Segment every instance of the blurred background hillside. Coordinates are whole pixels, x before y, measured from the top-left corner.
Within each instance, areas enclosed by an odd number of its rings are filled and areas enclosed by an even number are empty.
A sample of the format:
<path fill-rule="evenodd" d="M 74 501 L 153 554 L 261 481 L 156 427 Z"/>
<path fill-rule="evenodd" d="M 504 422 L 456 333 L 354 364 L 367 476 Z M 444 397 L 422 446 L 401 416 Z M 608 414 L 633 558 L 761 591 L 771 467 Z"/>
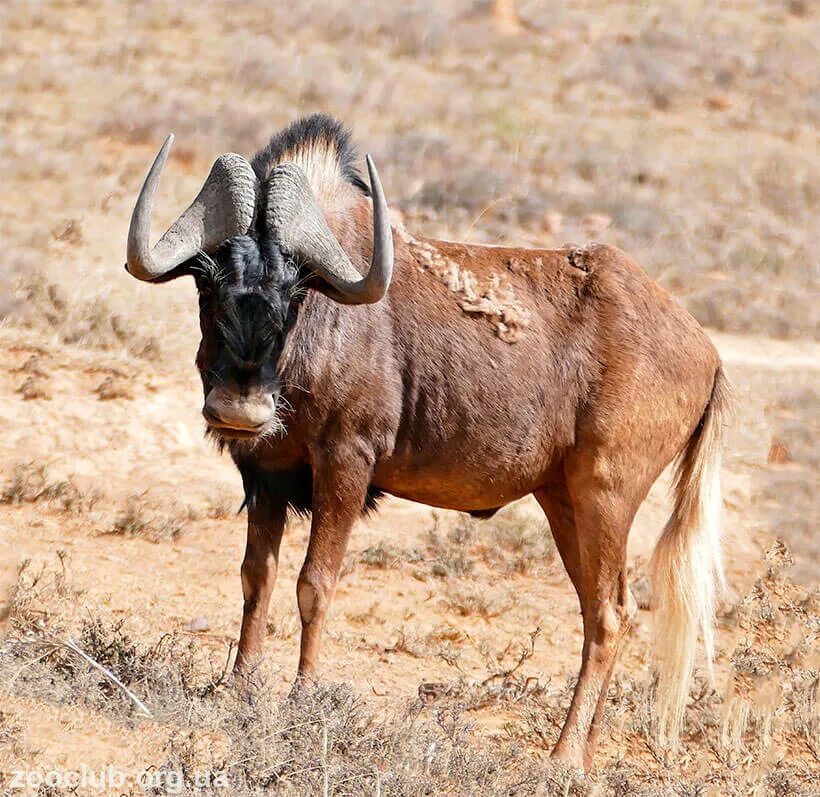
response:
<path fill-rule="evenodd" d="M 4 132 L 0 153 L 4 183 L 0 227 L 6 250 L 5 267 L 25 276 L 42 266 L 46 250 L 65 259 L 65 276 L 105 262 L 110 283 L 119 260 L 132 196 L 151 156 L 170 130 L 178 140 L 160 206 L 170 218 L 217 155 L 230 150 L 251 155 L 275 129 L 303 113 L 322 109 L 342 118 L 380 165 L 392 204 L 418 232 L 487 242 L 516 241 L 540 245 L 592 238 L 621 245 L 712 328 L 790 338 L 819 334 L 813 306 L 818 274 L 818 125 L 820 114 L 817 13 L 811 3 L 783 0 L 574 3 L 461 1 L 390 4 L 375 2 L 139 2 L 6 0 L 1 10 Z M 95 279 L 82 292 L 109 291 Z"/>

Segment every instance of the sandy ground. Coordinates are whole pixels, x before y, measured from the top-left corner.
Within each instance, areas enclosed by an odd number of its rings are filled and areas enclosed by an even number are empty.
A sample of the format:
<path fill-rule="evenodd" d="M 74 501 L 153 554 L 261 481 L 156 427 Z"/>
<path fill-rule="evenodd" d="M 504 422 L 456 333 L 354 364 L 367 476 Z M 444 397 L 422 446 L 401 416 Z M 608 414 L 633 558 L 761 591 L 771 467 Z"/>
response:
<path fill-rule="evenodd" d="M 0 390 L 7 398 L 0 409 L 3 428 L 0 459 L 9 473 L 15 464 L 33 461 L 44 464 L 51 479 L 69 478 L 83 490 L 97 489 L 102 495 L 90 511 L 70 512 L 40 502 L 1 507 L 3 592 L 10 588 L 24 559 L 30 569 L 56 567 L 60 551 L 73 596 L 42 601 L 52 623 L 72 624 L 90 615 L 124 620 L 136 638 L 155 639 L 166 631 L 188 634 L 217 661 L 225 657 L 237 634 L 242 601 L 238 570 L 244 542 L 242 517 L 209 518 L 215 506 L 240 503 L 240 482 L 229 459 L 220 456 L 203 440 L 194 368 L 158 369 L 42 339 L 37 343 L 30 332 L 0 329 Z M 493 616 L 456 612 L 446 599 L 449 582 L 426 574 L 423 563 L 402 561 L 385 568 L 359 562 L 361 552 L 380 542 L 425 552 L 434 520 L 432 509 L 389 498 L 377 515 L 358 524 L 326 634 L 323 655 L 326 677 L 349 682 L 376 702 L 397 703 L 416 696 L 420 683 L 452 680 L 453 671 L 428 642 L 447 640 L 461 652 L 460 665 L 467 677 L 481 678 L 487 667 L 480 650 L 495 655 L 542 627 L 525 674 L 559 683 L 575 674 L 582 640 L 577 601 L 559 562 L 553 561 L 531 574 L 509 574 L 480 563 L 465 581 L 486 595 Z M 775 382 L 790 371 L 818 369 L 820 346 L 715 334 L 736 389 L 738 413 L 729 440 L 724 470 L 724 528 L 730 603 L 745 593 L 761 571 L 761 554 L 771 539 L 754 497 L 754 480 L 764 465 L 770 439 L 765 416 L 766 396 L 757 388 L 761 380 Z M 128 770 L 147 760 L 162 734 L 147 722 L 127 730 L 77 707 L 58 707 L 13 696 L 3 697 L 3 713 L 22 724 L 27 765 L 113 762 Z M 293 680 L 298 637 L 294 587 L 308 530 L 305 522 L 293 522 L 285 538 L 266 654 L 283 694 Z M 630 541 L 630 563 L 638 579 L 669 509 L 663 476 L 640 511 Z M 174 540 L 156 542 L 110 533 L 130 498 L 158 519 L 181 518 L 182 530 Z M 620 666 L 636 676 L 648 675 L 648 612 L 641 612 Z M 497 710 L 478 710 L 474 716 L 483 733 L 499 733 L 509 717 Z M 25 400 L 18 390 L 33 371 L 42 371 L 42 390 L 52 398 Z M 113 377 L 123 397 L 101 400 L 100 385 Z M 718 667 L 724 671 L 731 645 L 718 641 Z M 538 506 L 526 499 L 520 511 L 538 524 Z M 188 632 L 192 619 L 207 617 L 207 631 Z M 437 512 L 441 529 L 457 520 L 452 513 Z M 605 743 L 604 758 L 618 754 Z"/>

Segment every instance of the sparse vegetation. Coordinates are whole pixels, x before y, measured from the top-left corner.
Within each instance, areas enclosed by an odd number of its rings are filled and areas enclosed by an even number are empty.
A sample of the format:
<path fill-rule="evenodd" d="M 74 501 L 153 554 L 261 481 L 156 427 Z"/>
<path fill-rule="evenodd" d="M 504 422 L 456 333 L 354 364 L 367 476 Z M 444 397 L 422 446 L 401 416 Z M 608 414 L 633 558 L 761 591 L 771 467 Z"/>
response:
<path fill-rule="evenodd" d="M 221 520 L 233 517 L 238 513 L 239 501 L 230 495 L 223 494 L 210 499 L 208 503 L 207 516 L 212 519 Z"/>
<path fill-rule="evenodd" d="M 550 567 L 555 559 L 555 545 L 545 519 L 522 512 L 519 506 L 514 505 L 501 511 L 488 520 L 476 520 L 463 514 L 449 527 L 443 526 L 441 517 L 437 513 L 433 513 L 433 524 L 428 534 L 428 551 L 432 558 L 427 571 L 431 575 L 442 578 L 468 576 L 476 562 L 480 561 L 493 569 L 511 573 L 530 574 Z"/>
<path fill-rule="evenodd" d="M 655 744 L 650 718 L 651 686 L 623 673 L 615 677 L 609 695 L 612 706 L 607 728 L 615 743 L 629 747 L 630 757 L 607 765 L 586 778 L 524 754 L 524 746 L 548 747 L 555 741 L 573 686 L 572 680 L 555 685 L 529 669 L 540 629 L 495 650 L 480 648 L 486 674 L 476 680 L 461 673 L 455 681 L 419 684 L 419 697 L 389 711 L 380 711 L 344 684 L 326 684 L 281 699 L 272 692 L 273 682 L 261 671 L 241 690 L 227 676 L 225 651 L 205 658 L 196 643 L 167 634 L 147 644 L 135 641 L 122 622 L 87 616 L 80 621 L 73 644 L 145 702 L 167 741 L 153 763 L 162 770 L 222 774 L 238 796 L 272 788 L 283 794 L 312 793 L 325 787 L 370 794 L 377 782 L 382 794 L 494 794 L 657 795 L 695 793 L 709 785 L 723 794 L 745 794 L 755 786 L 760 794 L 809 795 L 812 759 L 817 756 L 816 669 L 795 651 L 810 653 L 815 633 L 810 595 L 783 577 L 788 554 L 778 546 L 768 553 L 769 572 L 731 613 L 740 643 L 732 658 L 734 682 L 728 704 L 705 681 L 694 687 L 686 715 L 685 742 L 701 751 L 698 771 Z M 64 644 L 68 630 L 47 630 L 20 612 L 17 605 L 12 616 L 15 631 L 0 643 L 0 690 L 13 679 L 14 694 L 66 705 L 81 705 L 123 724 L 138 721 L 136 705 L 111 680 Z M 754 689 L 771 685 L 771 667 L 787 672 L 786 699 L 766 718 L 758 712 L 767 705 L 753 698 Z M 509 713 L 504 734 L 490 741 L 477 735 L 469 717 L 500 706 Z M 402 637 L 395 648 L 413 654 L 413 643 Z M 6 732 L 0 723 L 0 738 L 13 739 L 13 722 Z M 186 782 L 184 794 L 195 794 L 194 782 Z M 793 753 L 785 759 L 778 751 L 789 749 Z M 746 681 L 756 673 L 758 686 Z"/>
<path fill-rule="evenodd" d="M 820 558 L 820 544 L 816 533 L 817 475 L 820 464 L 820 420 L 820 396 L 812 380 L 813 374 L 802 374 L 793 378 L 793 386 L 781 386 L 774 400 L 767 408 L 770 438 L 767 459 L 768 469 L 757 477 L 759 501 L 766 507 L 768 520 L 772 533 L 789 541 L 790 546 L 800 555 L 793 575 L 808 587 L 817 584 L 817 562 Z"/>
<path fill-rule="evenodd" d="M 447 607 L 463 617 L 477 615 L 486 620 L 496 617 L 512 608 L 514 604 L 513 598 L 509 595 L 500 600 L 495 596 L 488 594 L 486 587 L 470 584 L 448 584 L 445 589 L 445 595 L 444 599 Z"/>
<path fill-rule="evenodd" d="M 22 278 L 18 289 L 20 304 L 17 314 L 18 322 L 37 328 L 45 326 L 56 332 L 62 342 L 106 350 L 123 349 L 135 357 L 154 360 L 159 354 L 159 342 L 154 336 L 142 334 L 136 319 L 128 318 L 114 310 L 101 295 L 90 298 L 74 295 L 69 298 L 64 288 L 53 282 L 42 272 L 28 273 Z M 105 389 L 100 398 L 132 397 L 121 384 L 116 395 L 104 395 Z"/>
<path fill-rule="evenodd" d="M 44 463 L 32 461 L 27 463 L 20 463 L 14 467 L 11 479 L 0 490 L 0 504 L 47 503 L 62 511 L 80 513 L 90 511 L 101 497 L 100 491 L 95 489 L 87 490 L 80 489 L 72 479 L 53 479 L 48 472 L 48 467 Z"/>
<path fill-rule="evenodd" d="M 193 519 L 189 510 L 168 515 L 166 511 L 158 511 L 148 506 L 144 495 L 135 495 L 128 498 L 123 509 L 116 518 L 110 532 L 111 534 L 142 538 L 155 543 L 174 540 L 182 534 L 187 522 Z"/>
<path fill-rule="evenodd" d="M 42 620 L 45 613 L 42 607 L 52 601 L 75 601 L 82 595 L 82 591 L 77 588 L 72 578 L 70 557 L 65 550 L 59 549 L 56 552 L 57 563 L 56 567 L 50 562 L 34 563 L 29 559 L 24 559 L 19 565 L 15 579 L 0 605 L 0 621 L 10 621 L 13 626 L 23 628 Z"/>
<path fill-rule="evenodd" d="M 415 562 L 420 560 L 422 556 L 419 552 L 405 550 L 381 541 L 367 548 L 359 554 L 359 562 L 380 569 L 389 569 L 397 565 L 402 562 Z"/>
<path fill-rule="evenodd" d="M 104 14 L 105 0 L 71 10 L 77 25 L 103 18 L 102 40 L 122 43 L 101 48 L 44 23 L 43 30 L 59 44 L 35 72 L 14 68 L 25 55 L 27 3 L 13 0 L 2 11 L 9 35 L 3 58 L 9 65 L 6 92 L 19 125 L 36 125 L 37 106 L 44 102 L 63 123 L 33 158 L 24 137 L 7 136 L 1 151 L 12 196 L 18 186 L 46 185 L 34 214 L 22 209 L 12 217 L 38 219 L 23 236 L 17 224 L 3 223 L 0 234 L 16 243 L 8 266 L 30 283 L 12 310 L 39 324 L 57 324 L 64 339 L 106 346 L 124 344 L 153 358 L 156 344 L 131 325 L 125 303 L 106 295 L 76 297 L 71 264 L 104 260 L 106 274 L 121 255 L 118 241 L 101 242 L 88 213 L 122 214 L 143 172 L 143 145 L 155 146 L 172 128 L 179 138 L 174 159 L 182 167 L 210 161 L 216 151 L 252 152 L 276 128 L 299 113 L 323 108 L 344 115 L 378 157 L 393 204 L 418 231 L 477 240 L 551 242 L 547 214 L 561 213 L 564 226 L 553 242 L 584 239 L 591 215 L 608 216 L 612 223 L 593 235 L 622 246 L 686 301 L 703 322 L 720 328 L 785 336 L 818 335 L 817 318 L 809 299 L 817 259 L 809 232 L 817 205 L 817 156 L 813 133 L 820 112 L 811 94 L 817 57 L 812 14 L 794 14 L 782 0 L 703 9 L 693 17 L 685 0 L 659 7 L 627 6 L 583 9 L 520 2 L 521 28 L 512 36 L 462 0 L 405 7 L 351 7 L 307 0 L 287 9 L 256 2 L 230 7 L 221 0 L 209 13 L 191 3 L 174 12 L 162 4 L 127 15 Z M 193 44 L 208 41 L 208 58 L 178 59 L 159 44 L 175 16 Z M 31 263 L 47 258 L 59 265 L 33 289 Z M 68 155 L 88 139 L 88 130 L 96 130 L 104 141 L 79 160 Z M 225 17 L 231 22 L 215 30 L 214 19 Z M 168 81 L 187 90 L 169 94 Z M 121 333 L 111 327 L 110 318 L 121 320 Z"/>

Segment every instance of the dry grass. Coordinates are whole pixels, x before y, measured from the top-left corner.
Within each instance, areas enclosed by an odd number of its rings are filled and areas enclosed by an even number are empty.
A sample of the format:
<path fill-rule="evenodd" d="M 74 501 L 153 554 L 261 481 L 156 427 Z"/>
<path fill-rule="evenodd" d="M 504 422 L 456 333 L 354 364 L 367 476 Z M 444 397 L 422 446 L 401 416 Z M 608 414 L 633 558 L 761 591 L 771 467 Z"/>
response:
<path fill-rule="evenodd" d="M 0 607 L 0 620 L 11 620 L 15 626 L 22 628 L 34 624 L 42 624 L 43 618 L 48 616 L 42 607 L 52 601 L 77 601 L 83 593 L 76 587 L 72 576 L 70 555 L 64 550 L 58 549 L 55 554 L 58 563 L 56 567 L 49 563 L 43 563 L 37 566 L 29 559 L 23 560 L 18 568 L 16 579 L 9 589 Z"/>
<path fill-rule="evenodd" d="M 486 621 L 503 614 L 514 606 L 514 598 L 508 594 L 501 598 L 489 591 L 485 585 L 469 584 L 447 584 L 445 588 L 444 601 L 446 607 L 462 617 L 477 615 Z"/>
<path fill-rule="evenodd" d="M 378 569 L 390 569 L 399 565 L 403 562 L 417 562 L 423 557 L 418 551 L 405 549 L 380 541 L 361 552 L 358 557 L 358 562 Z"/>
<path fill-rule="evenodd" d="M 544 519 L 537 519 L 523 511 L 519 505 L 511 505 L 487 520 L 476 520 L 467 515 L 460 515 L 453 524 L 446 526 L 441 515 L 433 512 L 433 523 L 428 533 L 427 574 L 441 578 L 468 576 L 477 561 L 496 571 L 529 575 L 549 570 L 555 561 L 556 550 L 548 525 Z"/>
<path fill-rule="evenodd" d="M 126 500 L 125 505 L 114 521 L 109 533 L 122 536 L 142 538 L 154 543 L 174 541 L 182 534 L 187 523 L 198 518 L 197 513 L 189 509 L 171 514 L 168 513 L 167 507 L 158 510 L 146 501 L 146 495 L 132 495 Z"/>
<path fill-rule="evenodd" d="M 56 333 L 60 342 L 107 350 L 124 351 L 135 357 L 145 359 L 155 359 L 161 351 L 156 336 L 141 334 L 139 320 L 130 318 L 118 312 L 101 296 L 91 298 L 69 297 L 59 285 L 51 280 L 42 272 L 28 272 L 19 282 L 17 294 L 19 303 L 14 316 L 18 323 L 35 328 L 45 327 Z M 124 385 L 100 385 L 100 395 L 101 399 L 133 397 Z"/>
<path fill-rule="evenodd" d="M 419 685 L 419 698 L 384 712 L 343 684 L 328 684 L 280 699 L 273 693 L 270 675 L 260 670 L 239 688 L 226 672 L 231 649 L 206 655 L 193 641 L 168 633 L 147 644 L 131 637 L 125 621 L 85 615 L 72 631 L 30 611 L 48 588 L 67 596 L 70 587 L 65 568 L 45 576 L 22 571 L 9 615 L 11 631 L 0 644 L 0 687 L 20 696 L 59 705 L 77 705 L 129 727 L 140 720 L 137 706 L 109 677 L 77 654 L 67 640 L 120 681 L 148 707 L 166 742 L 153 763 L 161 770 L 217 775 L 230 783 L 231 794 L 304 793 L 423 795 L 433 793 L 472 794 L 678 795 L 713 792 L 728 795 L 809 795 L 812 780 L 808 761 L 818 760 L 816 629 L 816 599 L 784 578 L 789 553 L 777 546 L 766 555 L 770 570 L 741 602 L 724 613 L 723 623 L 737 635 L 730 692 L 725 699 L 703 681 L 693 689 L 684 728 L 685 753 L 681 759 L 656 746 L 651 726 L 651 686 L 622 673 L 612 683 L 607 732 L 626 754 L 584 778 L 559 766 L 534 759 L 523 750 L 553 745 L 572 691 L 573 680 L 555 685 L 528 670 L 539 628 L 497 649 L 481 647 L 486 676 Z M 476 735 L 470 716 L 502 709 L 510 716 L 502 734 L 490 739 Z M 0 742 L 18 744 L 13 726 L 0 725 Z M 775 683 L 782 693 L 774 704 L 764 693 Z M 412 653 L 414 642 L 400 639 L 397 644 Z M 196 794 L 192 779 L 180 793 Z"/>
<path fill-rule="evenodd" d="M 817 81 L 816 15 L 777 0 L 693 9 L 692 2 L 575 8 L 522 1 L 523 35 L 507 37 L 469 0 L 418 3 L 411 8 L 307 1 L 285 8 L 258 2 L 210 7 L 132 4 L 118 15 L 107 0 L 58 11 L 55 0 L 33 13 L 28 3 L 17 0 L 4 5 L 6 89 L 12 131 L 0 149 L 12 196 L 16 185 L 46 196 L 35 214 L 20 208 L 0 221 L 0 235 L 12 242 L 2 267 L 24 278 L 24 293 L 6 309 L 35 323 L 59 321 L 63 339 L 114 345 L 152 352 L 156 344 L 129 326 L 127 306 L 116 299 L 106 309 L 100 284 L 83 285 L 89 305 L 74 307 L 76 263 L 105 254 L 107 274 L 121 258 L 121 240 L 101 241 L 98 217 L 121 224 L 144 168 L 147 154 L 172 128 L 177 134 L 176 168 L 201 174 L 216 151 L 253 152 L 276 127 L 300 113 L 321 108 L 342 115 L 379 159 L 391 201 L 419 231 L 477 240 L 552 243 L 594 236 L 621 245 L 686 302 L 700 320 L 714 327 L 784 336 L 817 335 L 818 319 L 809 297 L 816 282 L 818 158 L 812 131 L 820 115 L 813 88 Z M 53 42 L 34 70 L 17 69 L 37 40 Z M 42 104 L 60 126 L 36 124 Z M 98 40 L 70 33 L 99 23 Z M 612 219 L 605 228 L 587 223 L 595 217 Z M 122 334 L 111 328 L 111 316 L 120 317 Z M 67 318 L 58 310 L 70 293 Z M 561 230 L 545 220 L 561 217 Z M 35 276 L 48 260 L 47 276 Z"/>
<path fill-rule="evenodd" d="M 758 477 L 758 500 L 765 508 L 771 532 L 789 542 L 797 557 L 797 564 L 794 574 L 807 588 L 817 584 L 817 563 L 820 558 L 820 545 L 816 533 L 818 516 L 817 505 L 818 469 L 820 465 L 820 399 L 816 385 L 812 382 L 813 374 L 800 374 L 791 385 L 782 384 L 775 399 L 767 408 L 770 433 L 768 452 L 768 469 Z"/>
<path fill-rule="evenodd" d="M 0 490 L 0 504 L 20 505 L 26 503 L 45 503 L 56 509 L 68 512 L 81 513 L 91 511 L 103 495 L 98 489 L 86 490 L 79 488 L 72 478 L 56 479 L 49 474 L 48 466 L 41 462 L 32 461 L 18 464 L 14 467 L 11 478 Z"/>

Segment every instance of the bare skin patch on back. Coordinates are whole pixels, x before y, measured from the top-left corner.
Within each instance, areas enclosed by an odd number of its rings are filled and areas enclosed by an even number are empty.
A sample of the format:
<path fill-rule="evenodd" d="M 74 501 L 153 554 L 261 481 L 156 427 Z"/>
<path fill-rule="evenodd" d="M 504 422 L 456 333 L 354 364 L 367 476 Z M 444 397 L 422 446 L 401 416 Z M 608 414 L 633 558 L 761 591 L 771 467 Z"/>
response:
<path fill-rule="evenodd" d="M 454 260 L 444 255 L 429 241 L 416 239 L 401 225 L 396 225 L 396 233 L 411 249 L 420 268 L 436 276 L 454 295 L 464 313 L 482 315 L 488 318 L 493 325 L 498 338 L 507 343 L 514 343 L 521 339 L 530 321 L 530 312 L 517 301 L 514 290 L 505 274 L 492 274 L 487 280 L 479 280 L 472 271 L 461 266 Z"/>
<path fill-rule="evenodd" d="M 591 270 L 591 266 L 587 259 L 591 253 L 591 246 L 583 247 L 572 247 L 567 254 L 567 259 L 572 267 L 588 274 Z"/>

